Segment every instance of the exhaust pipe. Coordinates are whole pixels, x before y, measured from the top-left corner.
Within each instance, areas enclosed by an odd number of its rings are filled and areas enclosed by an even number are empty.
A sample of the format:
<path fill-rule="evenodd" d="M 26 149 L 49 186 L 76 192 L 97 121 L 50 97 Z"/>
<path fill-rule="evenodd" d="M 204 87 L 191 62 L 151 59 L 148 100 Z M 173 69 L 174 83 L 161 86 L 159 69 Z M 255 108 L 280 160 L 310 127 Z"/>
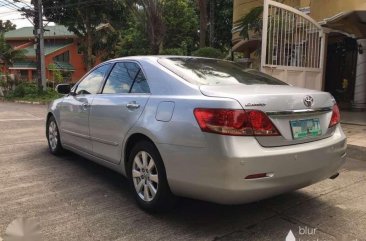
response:
<path fill-rule="evenodd" d="M 333 180 L 336 179 L 340 174 L 338 172 L 337 173 L 333 175 L 330 177 L 328 178 Z"/>

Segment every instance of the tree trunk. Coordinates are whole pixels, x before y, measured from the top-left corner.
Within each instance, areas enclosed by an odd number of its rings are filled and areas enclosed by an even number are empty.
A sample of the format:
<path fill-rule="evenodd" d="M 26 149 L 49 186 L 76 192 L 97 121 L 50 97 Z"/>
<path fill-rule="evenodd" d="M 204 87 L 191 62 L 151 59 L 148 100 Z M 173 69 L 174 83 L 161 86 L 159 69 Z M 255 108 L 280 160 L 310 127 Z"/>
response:
<path fill-rule="evenodd" d="M 210 23 L 209 40 L 210 47 L 215 47 L 214 44 L 214 40 L 215 36 L 214 32 L 215 20 L 214 22 L 215 16 L 215 0 L 210 0 L 210 13 L 209 17 Z"/>
<path fill-rule="evenodd" d="M 200 15 L 200 48 L 206 47 L 206 42 L 207 24 L 207 0 L 198 0 Z"/>
<path fill-rule="evenodd" d="M 93 64 L 92 53 L 93 55 L 92 50 L 93 41 L 92 38 L 92 32 L 90 24 L 89 16 L 87 14 L 86 19 L 86 45 L 87 49 L 86 64 L 87 71 L 88 71 L 92 68 Z"/>

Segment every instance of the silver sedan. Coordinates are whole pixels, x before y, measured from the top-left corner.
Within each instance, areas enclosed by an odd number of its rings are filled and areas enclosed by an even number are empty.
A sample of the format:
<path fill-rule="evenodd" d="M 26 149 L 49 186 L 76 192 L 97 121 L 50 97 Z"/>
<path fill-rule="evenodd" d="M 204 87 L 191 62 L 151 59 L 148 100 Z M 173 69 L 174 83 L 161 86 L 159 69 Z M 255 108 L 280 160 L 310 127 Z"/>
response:
<path fill-rule="evenodd" d="M 346 138 L 340 126 L 340 114 L 336 103 L 330 93 L 294 87 L 255 70 L 245 69 L 233 62 L 213 59 L 187 57 L 150 56 L 121 58 L 108 61 L 96 66 L 72 87 L 65 84 L 57 86 L 57 91 L 65 96 L 51 103 L 48 111 L 46 132 L 50 150 L 55 155 L 61 154 L 65 148 L 125 175 L 129 179 L 138 204 L 145 210 L 155 211 L 170 208 L 178 196 L 199 199 L 224 204 L 237 204 L 255 201 L 304 187 L 328 178 L 336 178 L 339 169 L 345 161 L 346 149 Z"/>

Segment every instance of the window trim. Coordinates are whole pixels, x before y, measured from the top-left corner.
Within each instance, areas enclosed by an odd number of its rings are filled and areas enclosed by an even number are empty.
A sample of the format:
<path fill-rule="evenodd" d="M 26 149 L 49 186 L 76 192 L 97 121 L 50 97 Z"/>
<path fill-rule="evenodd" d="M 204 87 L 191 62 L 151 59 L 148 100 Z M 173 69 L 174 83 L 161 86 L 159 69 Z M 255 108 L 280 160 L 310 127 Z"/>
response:
<path fill-rule="evenodd" d="M 109 69 L 108 74 L 105 78 L 101 89 L 99 94 L 108 95 L 117 95 L 115 94 L 122 95 L 129 95 L 133 94 L 144 95 L 151 95 L 151 90 L 149 82 L 146 74 L 142 66 L 138 61 L 134 60 L 118 60 L 109 63 L 112 63 L 112 67 Z M 116 64 L 118 64 L 119 63 L 134 63 L 138 65 L 139 66 L 139 70 L 136 74 L 133 81 L 128 93 L 103 93 L 104 88 L 109 76 L 113 69 Z M 146 93 L 131 93 L 132 88 L 139 73 L 140 72 L 142 72 L 149 86 L 150 92 Z"/>
<path fill-rule="evenodd" d="M 53 61 L 66 62 L 70 63 L 70 50 L 67 50 L 57 55 L 52 58 Z M 67 61 L 63 60 L 57 60 L 58 57 L 65 55 L 66 54 L 68 55 L 68 59 Z"/>

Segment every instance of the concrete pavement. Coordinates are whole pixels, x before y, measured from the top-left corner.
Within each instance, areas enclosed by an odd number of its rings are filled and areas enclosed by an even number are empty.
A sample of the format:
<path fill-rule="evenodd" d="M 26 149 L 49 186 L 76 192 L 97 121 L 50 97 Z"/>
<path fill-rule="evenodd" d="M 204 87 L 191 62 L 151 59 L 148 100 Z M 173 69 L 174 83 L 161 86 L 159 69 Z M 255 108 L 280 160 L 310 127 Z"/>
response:
<path fill-rule="evenodd" d="M 343 111 L 342 109 L 341 114 L 341 119 L 343 124 L 361 125 L 366 126 L 366 112 L 364 111 Z"/>
<path fill-rule="evenodd" d="M 45 106 L 29 105 L 0 102 L 0 237 L 4 237 L 5 230 L 9 223 L 18 217 L 35 218 L 39 220 L 44 240 L 257 240 L 284 240 L 289 231 L 302 240 L 366 240 L 366 162 L 349 158 L 337 179 L 324 181 L 315 185 L 287 194 L 252 204 L 235 206 L 224 206 L 187 199 L 181 200 L 176 209 L 167 214 L 151 215 L 145 213 L 136 207 L 125 179 L 113 172 L 76 155 L 70 153 L 62 157 L 55 157 L 48 152 L 44 131 Z"/>
<path fill-rule="evenodd" d="M 366 161 L 366 112 L 359 112 L 341 111 L 342 127 L 348 138 L 348 153 L 351 157 L 365 161 Z"/>

